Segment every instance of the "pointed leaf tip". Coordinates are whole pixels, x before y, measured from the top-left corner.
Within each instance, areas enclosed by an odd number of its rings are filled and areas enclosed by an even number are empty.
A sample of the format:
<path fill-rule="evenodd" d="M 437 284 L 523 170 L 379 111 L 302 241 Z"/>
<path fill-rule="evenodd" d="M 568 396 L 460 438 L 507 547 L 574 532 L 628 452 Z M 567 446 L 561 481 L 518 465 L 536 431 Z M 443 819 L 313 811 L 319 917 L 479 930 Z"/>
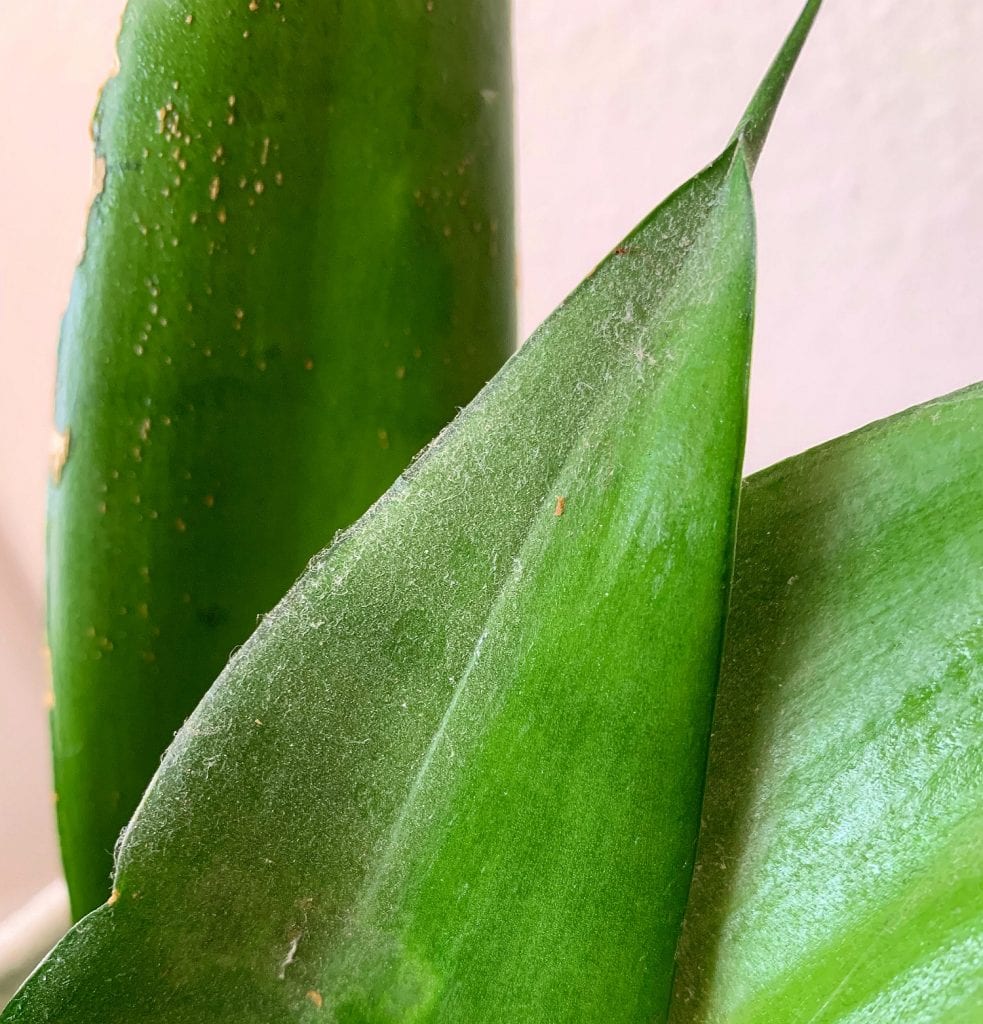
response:
<path fill-rule="evenodd" d="M 742 141 L 746 154 L 749 170 L 753 173 L 782 95 L 823 0 L 808 0 L 803 10 L 754 95 L 735 131 L 731 141 Z"/>

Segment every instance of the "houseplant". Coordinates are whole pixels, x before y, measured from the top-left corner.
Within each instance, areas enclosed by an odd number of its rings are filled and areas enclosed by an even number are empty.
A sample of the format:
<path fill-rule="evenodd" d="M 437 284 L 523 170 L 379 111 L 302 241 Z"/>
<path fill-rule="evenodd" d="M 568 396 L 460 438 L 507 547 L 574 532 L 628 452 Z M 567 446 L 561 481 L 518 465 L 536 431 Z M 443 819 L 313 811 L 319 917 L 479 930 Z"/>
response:
<path fill-rule="evenodd" d="M 81 1020 L 168 1014 L 167 1019 L 275 1019 L 287 1011 L 355 1019 L 648 1019 L 664 1010 L 688 874 L 723 611 L 742 427 L 753 261 L 747 179 L 795 52 L 818 5 L 812 3 L 724 156 L 676 194 L 626 240 L 395 490 L 310 570 L 230 667 L 182 732 L 123 842 L 111 904 L 81 924 L 8 1012 L 14 1020 L 73 1013 Z M 798 640 L 774 607 L 792 603 L 792 627 L 834 620 L 822 635 L 835 652 L 853 646 L 869 611 L 860 583 L 890 594 L 876 572 L 885 525 L 944 540 L 938 551 L 914 542 L 904 565 L 930 573 L 951 558 L 951 614 L 922 644 L 943 646 L 968 605 L 960 569 L 980 538 L 966 528 L 974 494 L 978 392 L 971 391 L 803 458 L 748 487 L 749 537 L 737 593 L 737 674 L 751 655 Z M 829 993 L 809 975 L 791 978 L 768 1008 L 818 1019 L 857 995 L 837 982 Z M 681 979 L 713 973 L 715 920 L 703 927 L 699 902 L 684 942 Z M 900 724 L 950 729 L 949 688 L 919 696 Z M 715 872 L 717 850 L 741 852 L 742 819 L 715 832 L 709 819 L 699 883 Z M 775 584 L 798 557 L 814 577 L 794 590 L 798 608 Z M 789 720 L 789 708 L 775 699 L 748 715 L 752 730 Z M 815 804 L 816 774 L 805 787 L 777 809 L 800 816 Z M 870 515 L 869 503 L 905 492 L 914 463 L 919 496 Z M 966 1009 L 974 997 L 972 976 L 942 957 Z M 874 636 L 891 638 L 904 589 L 886 603 Z M 847 588 L 836 570 L 845 552 L 864 573 Z M 781 748 L 781 734 L 756 747 L 764 769 Z M 978 661 L 978 644 L 956 666 L 956 682 Z M 833 686 L 827 706 L 834 730 L 843 723 Z M 790 519 L 795 529 L 775 553 L 773 536 Z M 781 688 L 787 663 L 772 657 L 773 683 Z M 754 1013 L 754 997 L 740 992 L 737 1012 Z M 434 688 L 441 671 L 451 671 L 453 689 Z M 775 629 L 753 636 L 763 610 Z M 805 730 L 816 690 L 805 685 Z M 925 1015 L 954 1010 L 930 998 Z M 694 999 L 678 986 L 675 1012 Z M 972 833 L 963 830 L 958 850 L 973 850 Z M 913 949 L 905 931 L 885 937 Z M 393 680 L 408 699 L 393 704 Z M 974 801 L 959 811 L 971 825 Z"/>

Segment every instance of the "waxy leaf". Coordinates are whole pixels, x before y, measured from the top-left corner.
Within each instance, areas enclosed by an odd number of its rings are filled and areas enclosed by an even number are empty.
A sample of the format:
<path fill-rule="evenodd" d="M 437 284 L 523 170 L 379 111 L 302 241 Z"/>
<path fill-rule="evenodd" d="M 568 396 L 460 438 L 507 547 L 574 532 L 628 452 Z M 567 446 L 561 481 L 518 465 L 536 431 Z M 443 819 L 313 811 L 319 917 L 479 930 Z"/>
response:
<path fill-rule="evenodd" d="M 977 385 L 864 429 L 758 474 L 744 485 L 727 646 L 716 707 L 699 856 L 680 949 L 672 1021 L 689 1024 L 860 1024 L 864 1022 L 972 1024 L 983 1015 L 983 385 Z"/>
<path fill-rule="evenodd" d="M 654 1022 L 667 1016 L 676 943 L 690 881 L 729 581 L 744 430 L 754 282 L 753 218 L 746 147 L 740 134 L 708 168 L 668 199 L 615 250 L 368 514 L 318 559 L 236 655 L 177 736 L 120 843 L 113 898 L 74 928 L 7 1010 L 3 1021 L 267 1022 L 294 1019 L 358 1022 Z M 765 81 L 759 111 L 777 103 L 790 63 L 785 54 Z"/>
<path fill-rule="evenodd" d="M 106 179 L 91 213 L 86 253 L 76 278 L 62 338 L 56 418 L 61 440 L 50 502 L 48 609 L 54 680 L 53 736 L 59 824 L 66 874 L 76 915 L 104 902 L 111 890 L 112 849 L 175 732 L 229 658 L 317 551 L 376 500 L 409 460 L 495 372 L 512 349 L 511 166 L 508 5 L 504 0 L 470 0 L 465 4 L 319 3 L 177 3 L 170 0 L 131 0 L 119 42 L 120 70 L 105 90 L 96 119 L 96 151 Z"/>

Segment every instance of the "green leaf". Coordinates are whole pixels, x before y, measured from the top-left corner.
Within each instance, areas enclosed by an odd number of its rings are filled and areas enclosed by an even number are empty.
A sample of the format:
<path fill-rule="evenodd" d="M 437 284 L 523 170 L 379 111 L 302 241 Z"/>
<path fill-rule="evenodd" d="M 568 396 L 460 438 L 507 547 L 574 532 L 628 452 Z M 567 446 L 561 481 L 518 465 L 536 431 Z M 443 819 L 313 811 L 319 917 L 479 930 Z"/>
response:
<path fill-rule="evenodd" d="M 58 814 L 66 871 L 76 915 L 105 901 L 111 889 L 112 848 L 172 737 L 234 650 L 337 529 L 352 522 L 391 484 L 407 461 L 492 375 L 512 349 L 511 156 L 507 2 L 480 0 L 461 5 L 280 3 L 193 4 L 132 0 L 119 41 L 121 69 L 106 90 L 96 118 L 96 145 L 106 183 L 91 212 L 86 254 L 76 278 L 62 339 L 57 407 L 62 454 L 49 504 L 49 630 L 56 700 L 53 727 Z"/>
<path fill-rule="evenodd" d="M 752 477 L 744 487 L 728 640 L 717 702 L 698 863 L 679 955 L 673 1021 L 788 1024 L 903 1021 L 907 1024 L 978 1022 L 983 1000 L 983 588 L 983 385 L 976 385 L 830 443 Z"/>
<path fill-rule="evenodd" d="M 6 1011 L 3 1021 L 270 1022 L 293 1018 L 345 1022 L 647 1022 L 666 1019 L 676 943 L 690 880 L 728 589 L 745 420 L 754 277 L 753 213 L 743 141 L 739 139 L 628 236 L 368 514 L 318 558 L 232 661 L 175 739 L 122 840 L 111 901 L 78 924 Z"/>

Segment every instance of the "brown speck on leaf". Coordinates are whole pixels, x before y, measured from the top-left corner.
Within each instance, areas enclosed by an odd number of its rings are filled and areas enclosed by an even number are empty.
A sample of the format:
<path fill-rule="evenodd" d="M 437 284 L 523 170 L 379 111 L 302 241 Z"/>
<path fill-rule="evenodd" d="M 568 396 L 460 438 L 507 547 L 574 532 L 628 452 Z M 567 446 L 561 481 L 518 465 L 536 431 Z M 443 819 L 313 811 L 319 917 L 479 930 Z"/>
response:
<path fill-rule="evenodd" d="M 314 366 L 313 358 L 307 358 L 304 363 L 304 369 L 308 371 L 312 370 Z"/>
<path fill-rule="evenodd" d="M 55 706 L 55 697 L 53 689 L 49 686 L 45 691 L 43 697 L 43 705 L 46 711 L 52 711 Z"/>
<path fill-rule="evenodd" d="M 226 223 L 227 219 L 227 214 L 225 208 L 220 208 L 217 213 L 217 220 L 222 224 Z"/>
<path fill-rule="evenodd" d="M 121 895 L 118 889 L 114 888 L 107 902 L 107 906 L 112 906 L 117 903 Z"/>
<path fill-rule="evenodd" d="M 403 380 L 406 374 L 406 370 L 405 366 L 399 366 L 396 370 L 395 375 L 397 380 Z"/>
<path fill-rule="evenodd" d="M 190 13 L 185 17 L 185 24 L 189 25 L 193 24 L 194 19 L 194 15 Z"/>
<path fill-rule="evenodd" d="M 260 162 L 261 166 L 266 166 L 268 158 L 270 145 L 270 138 L 266 136 L 263 140 L 260 156 Z"/>
<path fill-rule="evenodd" d="M 311 1004 L 317 1009 L 321 1009 L 323 1005 L 323 998 L 320 992 L 316 990 L 310 990 L 306 993 L 306 997 Z"/>
<path fill-rule="evenodd" d="M 254 184 L 254 191 L 258 194 L 262 194 L 265 188 L 264 184 L 262 180 L 256 180 Z"/>
<path fill-rule="evenodd" d="M 258 0 L 251 0 L 248 6 L 250 11 L 255 12 L 259 10 L 259 4 Z"/>
<path fill-rule="evenodd" d="M 628 247 L 624 246 L 619 246 L 614 249 L 614 255 L 625 255 L 629 253 Z"/>
<path fill-rule="evenodd" d="M 210 508 L 214 507 L 215 502 L 214 495 L 209 494 L 204 497 L 203 502 L 206 508 Z"/>
<path fill-rule="evenodd" d="M 279 186 L 282 186 L 284 180 L 282 171 L 277 171 L 274 176 L 275 183 Z"/>
<path fill-rule="evenodd" d="M 106 176 L 106 161 L 104 157 L 100 155 L 96 155 L 93 166 L 91 192 L 88 206 L 91 206 L 94 201 L 102 192 L 104 188 Z"/>
<path fill-rule="evenodd" d="M 221 181 L 219 177 L 215 175 L 211 180 L 209 187 L 209 196 L 212 201 L 216 200 L 219 194 L 221 187 Z"/>
<path fill-rule="evenodd" d="M 566 506 L 566 496 L 557 496 L 554 510 L 554 514 L 557 518 L 564 514 Z"/>
<path fill-rule="evenodd" d="M 384 428 L 379 428 L 377 435 L 381 449 L 389 449 L 389 438 L 388 433 Z"/>
<path fill-rule="evenodd" d="M 68 458 L 71 442 L 71 432 L 69 427 L 63 432 L 54 431 L 51 438 L 50 451 L 50 473 L 52 480 L 56 485 L 60 482 L 64 468 Z"/>
<path fill-rule="evenodd" d="M 187 528 L 186 524 L 182 518 L 178 517 L 175 521 L 175 528 L 180 532 L 185 532 Z"/>

